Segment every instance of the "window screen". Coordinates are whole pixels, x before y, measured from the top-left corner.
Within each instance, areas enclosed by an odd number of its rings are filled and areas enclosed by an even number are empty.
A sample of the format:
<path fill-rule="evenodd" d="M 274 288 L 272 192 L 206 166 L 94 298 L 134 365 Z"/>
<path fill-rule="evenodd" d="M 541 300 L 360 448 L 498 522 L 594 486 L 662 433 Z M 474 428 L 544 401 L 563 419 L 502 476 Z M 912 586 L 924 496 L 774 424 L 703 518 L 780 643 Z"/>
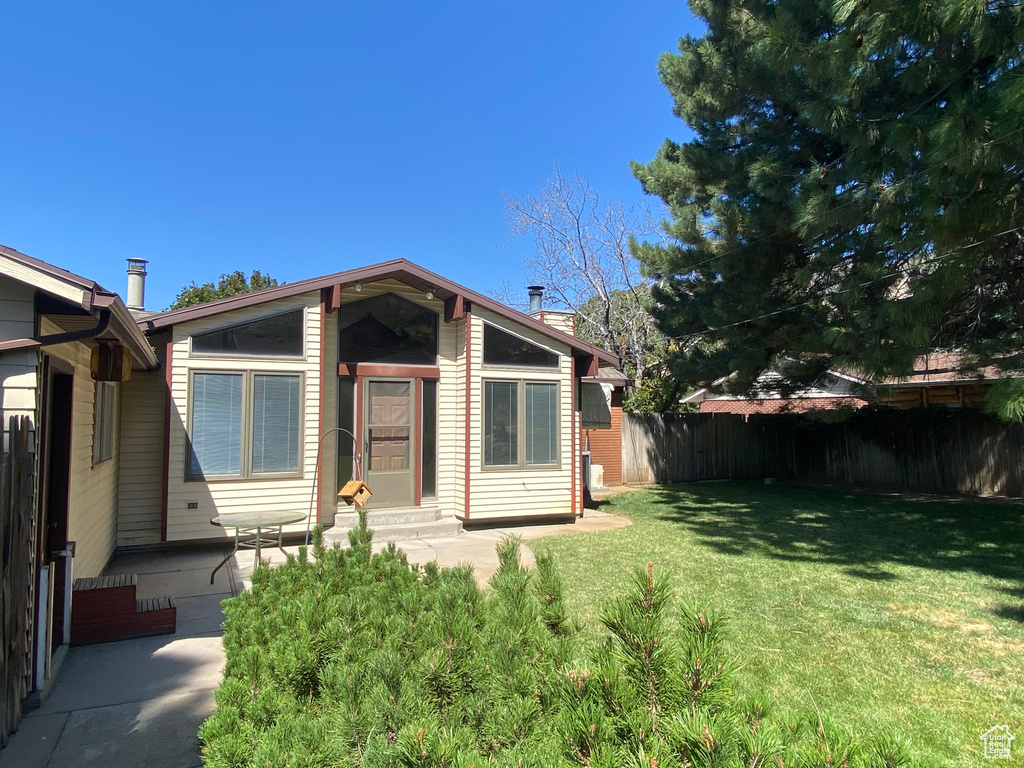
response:
<path fill-rule="evenodd" d="M 243 407 L 243 374 L 220 374 L 198 373 L 193 376 L 193 387 L 189 473 L 192 478 L 241 474 L 241 458 Z"/>
<path fill-rule="evenodd" d="M 434 380 L 423 380 L 422 385 L 422 459 L 421 496 L 425 498 L 432 498 L 437 496 L 437 427 L 438 405 L 438 382 Z"/>
<path fill-rule="evenodd" d="M 193 353 L 274 357 L 303 357 L 303 309 L 294 311 L 257 320 L 202 334 L 197 334 L 192 337 L 191 349 Z"/>
<path fill-rule="evenodd" d="M 484 324 L 483 360 L 486 365 L 501 365 L 558 368 L 559 363 L 559 355 L 491 325 Z"/>
<path fill-rule="evenodd" d="M 557 385 L 544 383 L 526 383 L 525 388 L 525 461 L 526 465 L 548 465 L 557 463 L 557 430 L 558 418 Z"/>
<path fill-rule="evenodd" d="M 393 294 L 384 294 L 344 305 L 338 310 L 339 334 L 339 362 L 348 363 L 370 362 L 380 364 L 437 365 L 438 343 L 438 317 L 436 313 L 413 302 Z"/>
<path fill-rule="evenodd" d="M 113 436 L 115 425 L 115 384 L 107 382 L 96 382 L 94 408 L 93 463 L 98 464 L 111 459 L 113 455 Z"/>
<path fill-rule="evenodd" d="M 518 464 L 518 387 L 516 382 L 504 382 L 486 381 L 484 387 L 484 411 L 485 415 L 484 434 L 484 466 L 514 466 Z"/>
<path fill-rule="evenodd" d="M 354 470 L 354 439 L 355 422 L 354 418 L 355 388 L 355 379 L 350 377 L 340 377 L 338 383 L 338 426 L 347 431 L 337 433 L 338 450 L 337 473 L 337 480 L 339 489 L 347 482 L 355 477 Z"/>
<path fill-rule="evenodd" d="M 265 375 L 255 374 L 253 379 L 252 438 L 252 454 L 251 473 L 258 474 L 298 472 L 299 467 L 300 377 L 293 375 Z"/>

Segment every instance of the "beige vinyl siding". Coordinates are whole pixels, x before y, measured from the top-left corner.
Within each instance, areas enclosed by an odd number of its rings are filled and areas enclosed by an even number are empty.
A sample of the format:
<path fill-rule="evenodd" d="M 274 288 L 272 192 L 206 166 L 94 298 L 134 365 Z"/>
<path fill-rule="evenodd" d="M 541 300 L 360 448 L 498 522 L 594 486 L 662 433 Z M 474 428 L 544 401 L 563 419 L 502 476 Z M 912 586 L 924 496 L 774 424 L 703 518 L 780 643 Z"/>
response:
<path fill-rule="evenodd" d="M 570 312 L 548 311 L 542 311 L 532 316 L 544 323 L 553 327 L 570 335 L 575 336 L 575 314 Z"/>
<path fill-rule="evenodd" d="M 571 407 L 572 387 L 572 361 L 569 348 L 542 335 L 485 311 L 481 311 L 472 317 L 470 411 L 470 520 L 524 516 L 574 515 L 572 487 L 574 458 L 572 448 L 572 439 L 574 419 Z M 484 380 L 502 380 L 556 382 L 559 386 L 560 401 L 559 424 L 559 452 L 560 464 L 559 468 L 515 469 L 482 469 L 483 414 L 482 410 L 483 384 Z M 482 366 L 483 331 L 484 321 L 560 354 L 558 369 L 526 368 L 503 366 Z"/>
<path fill-rule="evenodd" d="M 438 503 L 446 514 L 463 514 L 465 494 L 464 489 L 465 421 L 464 399 L 465 387 L 464 349 L 465 345 L 465 321 L 460 319 L 444 324 L 442 311 L 440 347 L 441 351 L 441 377 L 438 390 Z"/>
<path fill-rule="evenodd" d="M 172 398 L 169 445 L 167 540 L 173 541 L 227 537 L 228 532 L 209 523 L 216 514 L 252 511 L 282 511 L 309 514 L 319 429 L 321 340 L 320 292 L 316 291 L 181 324 L 173 329 L 171 394 Z M 201 481 L 186 481 L 187 440 L 190 376 L 191 371 L 303 373 L 300 457 L 301 476 L 284 478 L 253 478 Z M 191 335 L 250 321 L 299 308 L 305 308 L 306 359 L 242 358 L 202 356 L 189 357 L 189 339 Z M 285 530 L 302 531 L 306 525 L 302 523 Z M 190 503 L 196 503 L 196 509 L 187 508 Z"/>
<path fill-rule="evenodd" d="M 440 375 L 438 387 L 439 412 L 438 425 L 438 495 L 437 501 L 429 500 L 424 504 L 437 504 L 447 514 L 461 507 L 463 493 L 460 472 L 464 449 L 463 432 L 464 418 L 460 399 L 465 380 L 460 359 L 463 341 L 462 321 L 444 323 L 444 302 L 438 299 L 427 300 L 423 292 L 395 280 L 383 280 L 364 285 L 363 291 L 357 293 L 351 286 L 342 290 L 341 300 L 343 305 L 381 294 L 391 293 L 430 309 L 438 314 L 439 351 L 438 364 Z M 331 359 L 337 360 L 337 315 L 333 314 L 328 317 L 332 325 Z M 338 512 L 350 512 L 351 508 L 342 502 L 337 508 Z M 337 426 L 336 415 L 329 426 Z"/>
<path fill-rule="evenodd" d="M 333 313 L 324 316 L 322 365 L 324 388 L 323 406 L 324 412 L 322 421 L 323 433 L 338 426 L 337 315 Z M 321 478 L 320 484 L 321 494 L 319 506 L 324 524 L 331 525 L 338 510 L 338 498 L 337 459 L 338 432 L 323 441 L 322 447 Z M 322 312 L 319 306 L 316 310 L 318 316 Z"/>
<path fill-rule="evenodd" d="M 133 372 L 132 377 L 121 385 L 121 420 L 117 543 L 119 547 L 161 542 L 161 528 L 166 397 L 165 369 L 151 372 Z M 165 334 L 150 338 L 163 364 Z"/>
<path fill-rule="evenodd" d="M 38 392 L 38 352 L 34 349 L 8 351 L 0 355 L 0 418 L 2 418 L 3 444 L 7 444 L 9 420 L 12 416 L 29 416 L 35 430 Z M 32 337 L 35 333 L 34 287 L 0 275 L 0 340 L 7 340 Z"/>
<path fill-rule="evenodd" d="M 86 578 L 100 575 L 116 547 L 120 439 L 117 418 L 120 409 L 121 385 L 115 384 L 113 452 L 111 459 L 93 466 L 93 447 L 96 385 L 90 374 L 90 348 L 82 342 L 47 347 L 47 353 L 73 366 L 74 371 L 72 417 L 71 469 L 69 488 L 69 540 L 76 542 L 76 554 L 73 562 L 74 576 Z M 42 322 L 42 332 L 48 334 L 61 332 L 58 327 L 44 318 Z"/>

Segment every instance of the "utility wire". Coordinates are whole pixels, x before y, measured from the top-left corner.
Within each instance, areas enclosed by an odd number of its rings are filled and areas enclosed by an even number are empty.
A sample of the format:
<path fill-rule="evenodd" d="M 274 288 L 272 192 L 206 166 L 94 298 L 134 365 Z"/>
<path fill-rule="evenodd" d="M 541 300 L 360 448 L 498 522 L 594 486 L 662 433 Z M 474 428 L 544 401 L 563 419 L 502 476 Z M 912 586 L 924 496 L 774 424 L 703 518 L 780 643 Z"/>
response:
<path fill-rule="evenodd" d="M 939 261 L 966 250 L 972 249 L 989 241 L 1003 236 L 1024 230 L 1024 226 L 1020 226 L 990 236 L 982 240 L 959 247 L 916 264 L 912 264 L 877 278 L 872 279 L 851 287 L 832 292 L 823 298 L 828 298 L 860 289 L 932 263 Z M 680 336 L 668 337 L 675 341 L 681 341 L 758 321 L 764 319 L 817 303 L 821 299 L 812 299 L 784 308 L 732 323 Z"/>

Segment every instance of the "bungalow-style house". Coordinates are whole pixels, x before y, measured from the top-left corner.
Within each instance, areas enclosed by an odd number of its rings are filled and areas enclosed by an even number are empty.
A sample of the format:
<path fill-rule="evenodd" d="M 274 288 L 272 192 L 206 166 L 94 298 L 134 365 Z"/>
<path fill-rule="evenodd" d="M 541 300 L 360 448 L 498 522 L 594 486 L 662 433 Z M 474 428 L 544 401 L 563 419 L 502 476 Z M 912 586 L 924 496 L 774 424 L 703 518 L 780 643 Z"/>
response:
<path fill-rule="evenodd" d="M 507 307 L 402 259 L 178 310 L 139 317 L 139 324 L 164 361 L 161 371 L 135 376 L 125 386 L 122 424 L 132 426 L 131 449 L 136 460 L 122 482 L 119 510 L 137 522 L 122 544 L 186 541 L 224 536 L 210 524 L 211 515 L 246 510 L 308 510 L 313 496 L 315 523 L 349 525 L 354 510 L 336 498 L 338 490 L 350 477 L 366 481 L 373 493 L 367 504 L 369 510 L 424 508 L 464 522 L 578 515 L 582 510 L 579 392 L 582 380 L 618 359 L 558 328 Z"/>
<path fill-rule="evenodd" d="M 567 518 L 583 513 L 581 402 L 585 379 L 618 362 L 616 357 L 571 335 L 572 322 L 559 313 L 525 315 L 401 259 L 173 311 L 146 314 L 142 308 L 144 261 L 130 260 L 128 305 L 95 283 L 6 248 L 0 248 L 0 381 L 5 416 L 27 416 L 32 429 L 38 511 L 31 546 L 36 555 L 32 577 L 37 666 L 50 670 L 50 651 L 67 639 L 69 541 L 77 542 L 71 569 L 75 578 L 99 576 L 115 548 L 224 538 L 228 533 L 210 518 L 233 512 L 276 511 L 312 513 L 311 522 L 347 529 L 355 512 L 337 497 L 348 479 L 363 479 L 373 492 L 366 505 L 372 511 L 421 511 L 462 524 L 526 518 Z M 39 590 L 56 589 L 52 616 Z M 106 376 L 114 359 L 131 368 Z M 31 681 L 37 690 L 45 685 L 42 673 Z"/>

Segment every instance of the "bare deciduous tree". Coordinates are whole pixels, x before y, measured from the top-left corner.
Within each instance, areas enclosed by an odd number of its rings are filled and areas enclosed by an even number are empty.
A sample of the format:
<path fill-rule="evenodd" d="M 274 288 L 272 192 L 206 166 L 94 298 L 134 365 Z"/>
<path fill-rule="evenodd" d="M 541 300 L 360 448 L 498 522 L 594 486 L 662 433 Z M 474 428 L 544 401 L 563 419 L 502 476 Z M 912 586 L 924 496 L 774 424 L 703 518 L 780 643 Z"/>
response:
<path fill-rule="evenodd" d="M 628 205 L 615 198 L 602 205 L 601 197 L 584 176 L 566 177 L 556 165 L 553 178 L 543 184 L 539 192 L 521 197 L 504 196 L 507 223 L 512 237 L 531 236 L 533 248 L 523 253 L 528 280 L 545 286 L 551 307 L 577 313 L 577 335 L 620 356 L 620 368 L 634 379 L 634 389 L 640 386 L 653 365 L 657 365 L 657 350 L 665 343 L 649 311 L 651 299 L 651 280 L 641 272 L 639 263 L 632 255 L 630 242 L 660 239 L 660 232 L 648 207 L 641 203 Z"/>

